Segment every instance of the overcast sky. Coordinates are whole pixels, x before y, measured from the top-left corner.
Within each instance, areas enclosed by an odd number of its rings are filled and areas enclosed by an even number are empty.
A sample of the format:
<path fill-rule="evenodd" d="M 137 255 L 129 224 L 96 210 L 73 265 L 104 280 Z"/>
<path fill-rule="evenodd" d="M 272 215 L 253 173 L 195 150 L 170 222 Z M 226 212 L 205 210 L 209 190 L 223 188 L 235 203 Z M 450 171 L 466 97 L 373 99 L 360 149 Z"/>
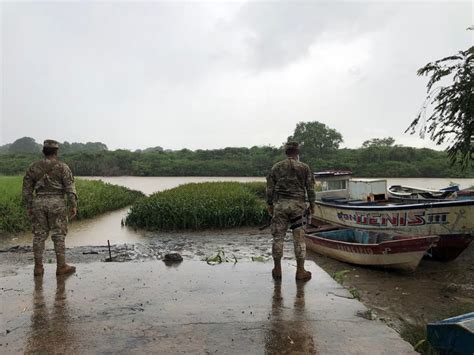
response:
<path fill-rule="evenodd" d="M 473 31 L 465 31 L 474 21 L 473 1 L 420 1 L 339 1 L 159 2 L 10 2 L 1 2 L 1 87 L 0 146 L 26 135 L 41 141 L 47 138 L 79 142 L 102 141 L 112 149 L 121 148 L 133 149 L 158 146 L 170 149 L 211 149 L 229 146 L 280 145 L 293 131 L 298 122 L 318 120 L 342 133 L 345 147 L 358 147 L 368 138 L 392 136 L 403 145 L 434 147 L 429 141 L 403 133 L 420 108 L 426 93 L 426 79 L 417 77 L 416 70 L 428 62 L 467 48 L 473 44 Z"/>

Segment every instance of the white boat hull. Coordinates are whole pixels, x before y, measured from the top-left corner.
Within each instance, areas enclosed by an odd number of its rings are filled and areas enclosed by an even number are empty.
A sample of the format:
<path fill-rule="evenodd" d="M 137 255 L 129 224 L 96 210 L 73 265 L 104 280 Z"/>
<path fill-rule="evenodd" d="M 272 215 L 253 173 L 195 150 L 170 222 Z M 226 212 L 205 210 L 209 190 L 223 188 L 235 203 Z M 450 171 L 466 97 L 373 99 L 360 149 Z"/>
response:
<path fill-rule="evenodd" d="M 382 231 L 407 235 L 417 235 L 421 236 L 432 235 L 474 235 L 474 199 L 464 201 L 447 201 L 427 203 L 396 205 L 368 206 L 359 206 L 339 205 L 317 201 L 314 217 L 327 223 L 351 228 Z"/>
<path fill-rule="evenodd" d="M 340 261 L 346 262 L 359 265 L 368 265 L 413 272 L 417 267 L 425 253 L 425 251 L 418 251 L 387 255 L 373 254 L 359 254 L 344 250 L 335 249 L 311 242 L 311 239 L 307 238 L 306 243 L 307 249 L 322 255 L 324 255 Z"/>

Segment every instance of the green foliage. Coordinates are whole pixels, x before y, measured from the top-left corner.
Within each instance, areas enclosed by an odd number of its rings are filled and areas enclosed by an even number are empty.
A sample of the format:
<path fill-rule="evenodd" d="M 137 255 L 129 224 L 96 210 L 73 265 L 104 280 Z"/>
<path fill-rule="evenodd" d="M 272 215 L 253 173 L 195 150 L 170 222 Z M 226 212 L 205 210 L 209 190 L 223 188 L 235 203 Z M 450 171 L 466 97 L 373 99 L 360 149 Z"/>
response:
<path fill-rule="evenodd" d="M 245 226 L 252 226 L 264 224 L 269 219 L 264 201 L 257 196 L 254 191 L 258 190 L 257 185 L 234 182 L 209 182 L 205 183 L 195 183 L 183 185 L 172 189 L 156 193 L 147 198 L 139 200 L 133 205 L 126 219 L 126 225 L 151 230 L 198 230 L 216 228 L 227 228 Z"/>
<path fill-rule="evenodd" d="M 42 144 L 37 143 L 34 138 L 28 137 L 23 137 L 10 144 L 0 146 L 0 154 L 37 154 L 41 152 L 42 148 Z M 84 152 L 94 152 L 107 151 L 108 149 L 104 143 L 98 142 L 76 143 L 70 143 L 66 141 L 60 144 L 60 150 L 61 154 L 70 154 Z"/>
<path fill-rule="evenodd" d="M 334 280 L 340 284 L 343 285 L 347 273 L 350 273 L 350 270 L 341 270 L 336 272 L 335 272 L 331 275 Z"/>
<path fill-rule="evenodd" d="M 83 152 L 94 152 L 107 151 L 108 149 L 106 145 L 104 143 L 98 142 L 77 143 L 70 143 L 66 141 L 64 143 L 60 143 L 60 148 L 61 154 L 69 154 Z"/>
<path fill-rule="evenodd" d="M 7 155 L 0 155 L 0 175 L 13 175 L 24 174 L 30 164 L 35 161 L 41 158 L 43 156 L 39 154 L 34 155 L 32 154 L 24 155 L 26 154 L 16 154 L 12 155 L 11 154 Z"/>
<path fill-rule="evenodd" d="M 21 178 L 16 176 L 4 177 L 0 176 L 0 233 L 5 232 L 18 232 L 28 230 L 30 226 L 26 210 L 21 205 L 21 186 L 22 182 Z"/>
<path fill-rule="evenodd" d="M 268 147 L 254 147 L 252 148 L 231 148 L 215 150 L 208 150 L 144 153 L 136 153 L 125 150 L 118 150 L 111 152 L 73 154 L 61 156 L 61 160 L 66 161 L 76 176 L 114 176 L 119 175 L 142 176 L 266 176 L 274 163 L 284 158 L 283 152 L 279 149 Z M 371 145 L 365 148 L 353 149 L 339 149 L 325 157 L 307 155 L 303 160 L 315 171 L 329 169 L 351 169 L 355 176 L 373 177 L 474 177 L 474 166 L 463 171 L 459 165 L 451 166 L 446 152 L 423 148 L 421 149 L 397 145 L 389 146 Z M 31 163 L 41 157 L 41 155 L 0 155 L 0 174 L 7 175 L 23 174 Z"/>
<path fill-rule="evenodd" d="M 204 261 L 205 261 L 210 265 L 214 265 L 224 263 L 228 263 L 233 262 L 234 264 L 238 262 L 237 257 L 233 254 L 232 253 L 232 257 L 227 257 L 225 254 L 224 250 L 218 250 L 217 254 L 205 258 Z"/>
<path fill-rule="evenodd" d="M 452 56 L 446 57 L 426 65 L 418 70 L 418 76 L 431 76 L 427 86 L 427 97 L 420 111 L 407 130 L 414 134 L 418 125 L 421 138 L 429 133 L 431 139 L 438 144 L 449 142 L 447 150 L 452 163 L 458 162 L 464 168 L 472 166 L 474 149 L 474 45 L 468 49 Z M 431 108 L 427 117 L 428 108 Z"/>
<path fill-rule="evenodd" d="M 349 288 L 349 290 L 348 290 L 354 299 L 361 300 L 361 298 L 359 290 L 357 288 L 351 287 L 353 288 Z"/>
<path fill-rule="evenodd" d="M 12 145 L 10 144 L 5 144 L 7 145 L 0 146 L 0 154 L 8 154 L 9 152 L 9 147 Z"/>
<path fill-rule="evenodd" d="M 122 175 L 133 176 L 266 176 L 273 165 L 285 157 L 283 150 L 269 146 L 255 146 L 251 148 L 228 148 L 212 150 L 195 150 L 164 151 L 159 147 L 133 152 L 126 150 L 108 151 L 106 146 L 101 143 L 71 144 L 71 146 L 82 146 L 83 152 L 67 153 L 69 143 L 65 142 L 60 150 L 60 158 L 70 166 L 76 176 L 118 176 Z M 459 165 L 450 166 L 447 152 L 396 145 L 392 137 L 373 138 L 364 142 L 360 149 L 336 149 L 343 139 L 338 132 L 319 122 L 298 123 L 295 135 L 290 139 L 297 139 L 302 142 L 301 155 L 302 161 L 309 164 L 314 171 L 330 169 L 351 169 L 356 177 L 474 177 L 474 165 L 463 170 Z M 39 154 L 0 154 L 0 175 L 22 175 L 30 164 L 43 156 Z"/>
<path fill-rule="evenodd" d="M 78 201 L 78 213 L 77 218 L 82 219 L 91 218 L 105 212 L 125 207 L 130 205 L 145 195 L 143 193 L 120 186 L 102 182 L 103 181 L 94 181 L 78 179 L 76 182 L 76 187 L 79 198 Z"/>
<path fill-rule="evenodd" d="M 79 153 L 60 156 L 61 160 L 65 161 L 77 176 L 115 176 L 119 175 L 140 176 L 266 176 L 274 163 L 284 158 L 283 150 L 270 147 L 253 147 L 249 148 L 231 148 L 216 150 L 208 150 L 143 153 L 136 153 L 124 150 L 108 151 L 97 153 Z M 366 148 L 352 149 L 340 149 L 325 157 L 309 155 L 302 158 L 314 171 L 329 169 L 351 169 L 355 176 L 366 177 L 474 177 L 474 166 L 463 171 L 459 165 L 450 166 L 447 152 L 399 146 L 370 145 Z M 0 155 L 0 174 L 7 175 L 23 174 L 30 163 L 42 157 L 40 155 Z"/>
<path fill-rule="evenodd" d="M 339 146 L 343 141 L 342 135 L 337 130 L 330 128 L 323 123 L 316 121 L 311 122 L 300 122 L 298 123 L 292 136 L 288 137 L 288 141 L 295 141 L 300 143 L 300 150 L 302 159 L 304 160 L 310 157 L 326 157 L 337 150 Z"/>
<path fill-rule="evenodd" d="M 395 142 L 394 138 L 390 137 L 385 137 L 387 138 L 373 138 L 369 140 L 363 142 L 362 147 L 362 148 L 375 147 L 388 147 L 392 146 Z"/>
<path fill-rule="evenodd" d="M 78 205 L 78 219 L 90 218 L 102 213 L 131 205 L 135 201 L 144 196 L 141 192 L 130 190 L 124 187 L 104 183 L 100 181 L 90 181 L 77 179 L 76 185 L 79 198 Z M 19 176 L 0 176 L 0 233 L 13 233 L 25 231 L 30 229 L 30 223 L 25 209 L 21 204 L 21 198 L 22 178 Z"/>
<path fill-rule="evenodd" d="M 266 183 L 262 182 L 248 182 L 243 184 L 246 187 L 254 194 L 259 198 L 264 199 L 266 198 Z"/>
<path fill-rule="evenodd" d="M 29 137 L 24 137 L 17 140 L 8 146 L 8 153 L 13 154 L 31 154 L 38 153 L 40 152 L 42 147 L 41 145 L 36 143 L 36 142 L 33 138 Z"/>

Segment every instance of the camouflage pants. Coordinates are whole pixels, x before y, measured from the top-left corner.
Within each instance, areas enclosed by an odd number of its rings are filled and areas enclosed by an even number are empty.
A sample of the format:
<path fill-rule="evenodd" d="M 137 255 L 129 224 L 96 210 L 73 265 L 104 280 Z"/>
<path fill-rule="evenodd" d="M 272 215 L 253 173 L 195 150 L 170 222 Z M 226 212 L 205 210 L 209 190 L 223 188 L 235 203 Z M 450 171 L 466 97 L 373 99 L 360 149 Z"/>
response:
<path fill-rule="evenodd" d="M 35 260 L 35 262 L 42 262 L 45 245 L 45 242 L 51 231 L 51 237 L 53 241 L 56 254 L 58 258 L 64 259 L 65 247 L 65 239 L 68 229 L 68 222 L 66 204 L 64 198 L 60 196 L 55 195 L 51 196 L 38 196 L 34 198 L 32 207 L 33 213 L 32 217 L 33 237 L 33 249 Z"/>
<path fill-rule="evenodd" d="M 279 200 L 274 206 L 272 225 L 273 244 L 272 249 L 273 258 L 281 259 L 283 255 L 283 250 L 284 240 L 288 227 L 293 228 L 293 236 L 295 255 L 297 259 L 304 259 L 306 255 L 306 247 L 303 227 L 301 226 L 304 211 L 306 207 L 304 202 L 296 200 Z"/>

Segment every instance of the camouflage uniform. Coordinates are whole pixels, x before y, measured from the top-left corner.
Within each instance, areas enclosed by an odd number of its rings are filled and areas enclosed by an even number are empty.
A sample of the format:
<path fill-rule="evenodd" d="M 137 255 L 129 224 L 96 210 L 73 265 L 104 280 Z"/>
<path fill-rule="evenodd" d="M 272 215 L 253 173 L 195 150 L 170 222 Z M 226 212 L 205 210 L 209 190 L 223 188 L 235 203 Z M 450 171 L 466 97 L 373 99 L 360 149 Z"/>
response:
<path fill-rule="evenodd" d="M 267 178 L 267 202 L 269 206 L 273 206 L 273 215 L 272 224 L 273 244 L 272 251 L 274 259 L 281 259 L 283 255 L 283 245 L 286 232 L 289 226 L 293 233 L 295 255 L 297 259 L 304 260 L 306 253 L 306 247 L 304 238 L 303 221 L 303 215 L 306 208 L 305 199 L 307 195 L 310 204 L 314 204 L 315 199 L 314 184 L 314 177 L 309 166 L 290 157 L 274 165 L 270 173 Z"/>
<path fill-rule="evenodd" d="M 68 229 L 68 215 L 64 195 L 66 194 L 71 208 L 77 208 L 77 198 L 74 181 L 74 178 L 70 169 L 66 164 L 55 159 L 43 159 L 30 165 L 24 177 L 22 195 L 24 204 L 28 209 L 32 210 L 33 244 L 33 251 L 36 264 L 42 264 L 45 242 L 50 232 L 54 244 L 58 265 L 65 264 L 65 239 Z"/>

